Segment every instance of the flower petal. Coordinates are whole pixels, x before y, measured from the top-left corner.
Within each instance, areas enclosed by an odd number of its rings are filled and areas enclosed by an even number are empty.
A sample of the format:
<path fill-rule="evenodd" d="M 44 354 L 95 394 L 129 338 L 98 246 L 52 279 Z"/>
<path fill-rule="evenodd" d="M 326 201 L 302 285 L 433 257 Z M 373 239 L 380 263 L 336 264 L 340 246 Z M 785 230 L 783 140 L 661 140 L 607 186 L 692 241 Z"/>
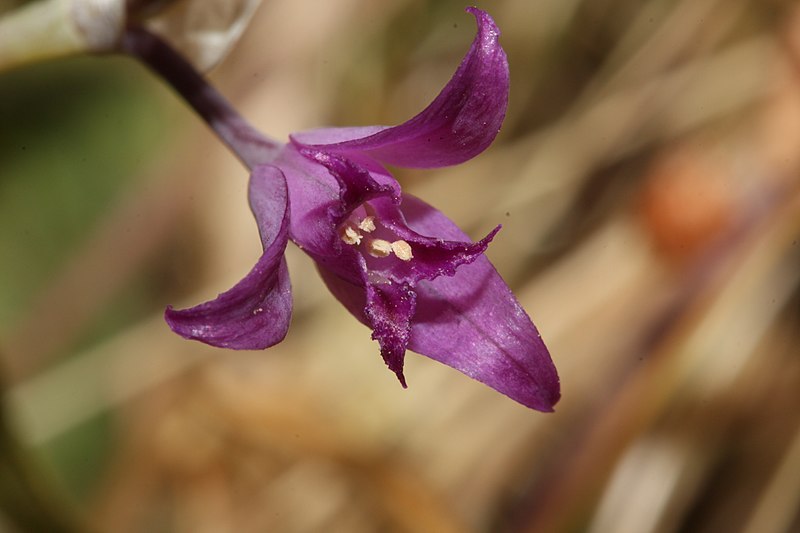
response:
<path fill-rule="evenodd" d="M 393 235 L 392 241 L 399 238 L 410 244 L 413 249 L 413 261 L 393 261 L 393 266 L 383 273 L 396 282 L 409 282 L 413 284 L 422 279 L 431 279 L 443 275 L 452 276 L 458 266 L 473 261 L 484 252 L 499 229 L 499 226 L 479 242 L 473 243 L 468 240 L 451 241 L 421 235 L 408 227 L 400 209 L 401 193 L 399 186 L 391 175 L 374 171 L 370 172 L 360 164 L 341 156 L 304 148 L 299 151 L 305 158 L 327 169 L 339 185 L 339 201 L 331 204 L 326 198 L 327 212 L 329 220 L 327 227 L 329 245 L 324 253 L 318 253 L 315 249 L 303 246 L 315 259 L 344 278 L 352 279 L 356 269 L 351 257 L 344 253 L 336 229 L 355 208 L 368 201 L 383 226 L 389 229 Z M 325 225 L 315 224 L 316 231 L 321 231 Z M 312 242 L 320 242 L 319 237 Z"/>
<path fill-rule="evenodd" d="M 340 201 L 340 185 L 325 167 L 303 156 L 292 145 L 287 145 L 278 155 L 273 164 L 280 167 L 286 178 L 291 211 L 289 236 L 304 251 L 315 256 L 333 253 L 332 240 L 335 232 L 330 219 L 330 212 L 336 209 Z"/>
<path fill-rule="evenodd" d="M 417 286 L 417 312 L 414 319 L 408 348 L 452 367 L 527 406 L 542 411 L 552 411 L 560 396 L 559 378 L 548 351 L 536 328 L 506 284 L 486 257 L 482 256 L 473 262 L 460 267 L 454 276 L 437 278 L 431 281 L 421 281 Z M 411 227 L 423 234 L 436 234 L 450 239 L 467 238 L 459 228 L 443 214 L 420 200 L 406 195 L 403 202 L 403 211 Z"/>
<path fill-rule="evenodd" d="M 264 251 L 254 268 L 234 287 L 213 300 L 188 309 L 178 310 L 168 307 L 164 317 L 173 331 L 186 338 L 196 340 L 215 346 L 236 349 L 262 349 L 280 342 L 285 336 L 288 329 L 292 310 L 291 289 L 287 266 L 283 255 L 288 238 L 289 217 L 287 188 L 283 173 L 276 167 L 266 165 L 254 168 L 249 185 L 249 201 L 257 221 Z"/>
<path fill-rule="evenodd" d="M 383 183 L 378 182 L 375 176 L 365 168 L 355 162 L 343 157 L 317 150 L 307 149 L 299 150 L 303 156 L 325 167 L 336 180 L 339 185 L 339 202 L 330 208 L 331 222 L 335 225 L 341 223 L 348 215 L 354 209 L 364 202 L 379 197 L 390 197 L 394 203 L 400 203 L 400 186 L 388 173 L 383 175 L 377 174 L 383 179 Z"/>
<path fill-rule="evenodd" d="M 389 203 L 400 201 L 400 186 L 392 176 L 375 161 L 364 160 L 359 162 L 341 156 L 310 149 L 298 149 L 290 144 L 281 152 L 276 161 L 285 173 L 289 190 L 292 214 L 289 233 L 292 240 L 318 263 L 353 281 L 361 281 L 356 250 L 343 245 L 337 229 L 351 211 L 364 202 L 377 198 L 386 198 Z"/>
<path fill-rule="evenodd" d="M 382 357 L 389 368 L 395 373 L 403 387 L 407 387 L 403 371 L 404 357 L 411 329 L 410 322 L 415 310 L 416 294 L 408 284 L 392 283 L 390 284 L 368 284 L 366 291 L 366 307 L 364 312 L 369 324 L 373 330 L 372 338 L 380 343 Z"/>
<path fill-rule="evenodd" d="M 434 237 L 425 236 L 410 228 L 402 212 L 402 208 L 381 199 L 372 204 L 383 225 L 390 229 L 396 236 L 410 244 L 413 252 L 413 260 L 396 263 L 391 272 L 393 279 L 417 282 L 424 279 L 431 280 L 441 276 L 453 276 L 459 266 L 472 262 L 482 255 L 501 228 L 499 225 L 480 241 L 472 242 L 459 230 L 460 235 L 457 240 L 444 239 L 441 234 Z"/>
<path fill-rule="evenodd" d="M 550 412 L 560 396 L 559 378 L 548 351 L 537 330 L 508 287 L 484 255 L 469 264 L 460 265 L 453 277 L 441 276 L 431 281 L 421 280 L 416 286 L 416 311 L 412 319 L 408 348 L 450 366 L 531 408 Z M 412 196 L 403 195 L 402 210 L 410 227 L 421 234 L 432 235 L 455 241 L 465 241 L 469 238 L 449 219 L 439 211 Z M 371 325 L 364 313 L 365 289 L 321 267 L 320 274 L 335 297 L 357 318 L 366 324 Z"/>
<path fill-rule="evenodd" d="M 451 79 L 434 101 L 418 115 L 401 125 L 389 127 L 330 128 L 294 134 L 291 139 L 296 144 L 328 151 L 345 153 L 362 152 L 384 163 L 413 168 L 427 168 L 453 165 L 471 159 L 489 146 L 497 134 L 504 119 L 508 101 L 509 81 L 507 58 L 498 41 L 499 30 L 490 16 L 477 8 L 467 8 L 476 17 L 478 31 L 469 51 Z"/>

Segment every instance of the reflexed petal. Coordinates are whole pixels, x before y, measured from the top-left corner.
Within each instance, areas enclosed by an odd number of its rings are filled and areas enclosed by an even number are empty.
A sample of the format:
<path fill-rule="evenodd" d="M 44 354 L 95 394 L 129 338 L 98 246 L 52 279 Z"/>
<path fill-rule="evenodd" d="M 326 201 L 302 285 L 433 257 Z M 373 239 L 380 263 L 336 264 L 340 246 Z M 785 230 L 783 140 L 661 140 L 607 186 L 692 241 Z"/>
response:
<path fill-rule="evenodd" d="M 390 127 L 330 128 L 294 134 L 291 139 L 298 144 L 330 152 L 354 153 L 361 152 L 385 163 L 414 168 L 426 168 L 452 165 L 471 159 L 489 146 L 497 134 L 504 119 L 508 100 L 509 78 L 506 55 L 498 41 L 499 30 L 489 15 L 475 8 L 467 8 L 477 19 L 478 31 L 470 49 L 453 77 L 433 102 L 419 114 L 401 125 Z"/>
<path fill-rule="evenodd" d="M 254 268 L 234 287 L 213 300 L 188 309 L 176 310 L 168 307 L 165 313 L 166 320 L 173 331 L 186 338 L 196 340 L 215 346 L 236 349 L 262 349 L 280 342 L 285 336 L 288 329 L 292 310 L 291 290 L 288 272 L 283 256 L 288 237 L 288 198 L 285 180 L 280 170 L 271 166 L 261 166 L 254 169 L 249 186 L 249 196 L 251 207 L 256 217 L 264 251 Z"/>
<path fill-rule="evenodd" d="M 552 411 L 560 396 L 559 380 L 548 351 L 537 330 L 508 287 L 485 256 L 470 264 L 461 266 L 453 277 L 439 277 L 432 281 L 421 281 L 417 286 L 417 311 L 414 320 L 408 348 L 452 367 L 529 407 L 542 411 Z M 435 234 L 454 239 L 466 237 L 456 225 L 441 213 L 416 198 L 404 196 L 403 211 L 411 227 L 422 234 Z"/>

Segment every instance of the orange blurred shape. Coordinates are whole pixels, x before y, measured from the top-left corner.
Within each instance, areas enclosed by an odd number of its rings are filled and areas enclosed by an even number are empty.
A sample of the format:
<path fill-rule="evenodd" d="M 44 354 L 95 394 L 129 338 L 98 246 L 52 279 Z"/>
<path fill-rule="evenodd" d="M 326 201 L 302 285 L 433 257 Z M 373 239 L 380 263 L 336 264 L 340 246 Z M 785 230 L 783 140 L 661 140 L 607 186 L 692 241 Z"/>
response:
<path fill-rule="evenodd" d="M 644 227 L 659 254 L 674 266 L 679 267 L 692 262 L 728 227 L 735 215 L 736 203 L 735 184 L 724 167 L 707 155 L 695 149 L 681 148 L 658 157 L 645 176 L 639 199 L 639 213 Z"/>

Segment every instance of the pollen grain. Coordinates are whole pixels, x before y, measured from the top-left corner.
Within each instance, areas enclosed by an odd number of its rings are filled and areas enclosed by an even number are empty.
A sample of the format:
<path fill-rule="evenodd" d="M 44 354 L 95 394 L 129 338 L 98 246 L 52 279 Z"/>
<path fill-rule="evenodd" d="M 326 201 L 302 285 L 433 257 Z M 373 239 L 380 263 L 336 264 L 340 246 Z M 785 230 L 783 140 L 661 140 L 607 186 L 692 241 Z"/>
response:
<path fill-rule="evenodd" d="M 398 240 L 391 243 L 391 250 L 393 251 L 397 258 L 403 261 L 407 261 L 412 260 L 413 256 L 411 247 L 408 242 L 402 240 Z"/>
<path fill-rule="evenodd" d="M 383 258 L 389 256 L 392 252 L 392 245 L 388 241 L 381 239 L 372 239 L 367 242 L 367 246 L 368 252 L 371 256 L 378 258 Z"/>
<path fill-rule="evenodd" d="M 347 224 L 340 229 L 340 236 L 343 242 L 349 245 L 359 245 L 362 239 L 362 235 L 350 224 Z"/>
<path fill-rule="evenodd" d="M 367 233 L 370 233 L 376 229 L 376 226 L 374 221 L 375 217 L 373 216 L 367 216 L 358 223 L 358 228 Z"/>

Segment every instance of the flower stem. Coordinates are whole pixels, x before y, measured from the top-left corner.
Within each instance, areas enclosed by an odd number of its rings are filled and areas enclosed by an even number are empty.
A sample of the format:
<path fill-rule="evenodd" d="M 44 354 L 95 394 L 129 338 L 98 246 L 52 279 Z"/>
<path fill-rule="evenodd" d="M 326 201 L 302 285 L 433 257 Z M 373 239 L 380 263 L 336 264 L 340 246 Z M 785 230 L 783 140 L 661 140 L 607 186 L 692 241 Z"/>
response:
<path fill-rule="evenodd" d="M 271 160 L 280 148 L 281 144 L 265 136 L 253 127 L 231 106 L 229 102 L 206 81 L 185 59 L 160 38 L 144 29 L 135 27 L 127 29 L 123 37 L 121 46 L 123 51 L 141 60 L 177 91 L 209 125 L 238 158 L 251 170 L 256 166 Z"/>

